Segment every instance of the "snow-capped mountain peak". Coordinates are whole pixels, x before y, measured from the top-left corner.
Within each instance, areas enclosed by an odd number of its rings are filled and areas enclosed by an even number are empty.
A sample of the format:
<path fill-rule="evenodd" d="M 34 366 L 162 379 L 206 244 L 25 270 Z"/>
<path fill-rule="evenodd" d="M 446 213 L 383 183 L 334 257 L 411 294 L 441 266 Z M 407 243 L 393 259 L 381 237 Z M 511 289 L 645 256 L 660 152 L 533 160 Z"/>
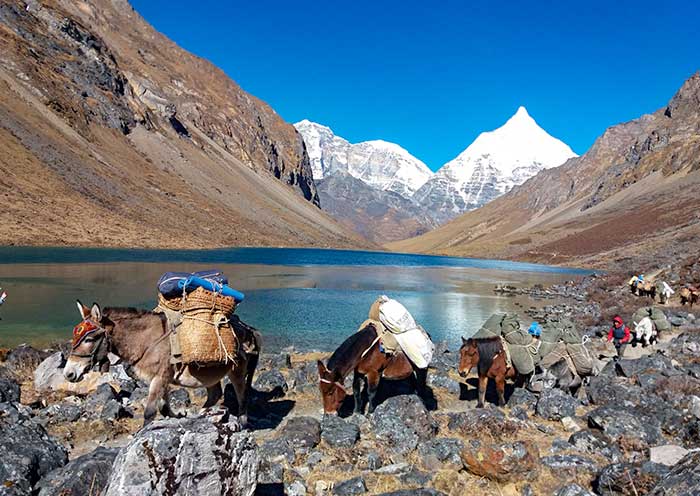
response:
<path fill-rule="evenodd" d="M 330 128 L 305 119 L 294 125 L 305 141 L 312 168 L 314 179 L 322 179 L 336 171 L 343 171 L 377 188 L 396 192 L 407 198 L 411 197 L 433 174 L 427 166 L 399 145 L 382 140 L 366 141 L 354 144 L 334 134 Z"/>
<path fill-rule="evenodd" d="M 568 145 L 550 135 L 538 125 L 522 105 L 502 126 L 492 131 L 482 133 L 461 153 L 454 159 L 443 166 L 415 195 L 417 200 L 435 211 L 439 221 L 444 222 L 466 211 L 475 209 L 506 192 L 516 185 L 520 184 L 541 170 L 560 165 L 570 158 L 577 156 Z"/>

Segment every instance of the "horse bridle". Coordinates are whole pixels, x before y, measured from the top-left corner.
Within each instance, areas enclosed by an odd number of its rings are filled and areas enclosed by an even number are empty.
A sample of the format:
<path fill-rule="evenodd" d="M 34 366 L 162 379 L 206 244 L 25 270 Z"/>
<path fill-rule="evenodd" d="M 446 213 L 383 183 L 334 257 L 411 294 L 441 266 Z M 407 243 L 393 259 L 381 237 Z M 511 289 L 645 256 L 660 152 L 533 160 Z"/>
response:
<path fill-rule="evenodd" d="M 90 358 L 90 369 L 104 360 L 109 352 L 110 345 L 107 330 L 99 324 L 88 318 L 83 320 L 82 324 L 88 324 L 95 328 L 81 336 L 75 344 L 73 344 L 69 356 L 79 358 Z M 99 340 L 96 345 L 90 353 L 78 353 L 75 351 L 89 335 L 92 335 Z"/>
<path fill-rule="evenodd" d="M 336 381 L 332 381 L 324 378 L 320 378 L 320 382 L 322 383 L 331 384 L 340 389 L 345 393 L 346 393 L 346 389 L 345 389 L 344 385 Z"/>

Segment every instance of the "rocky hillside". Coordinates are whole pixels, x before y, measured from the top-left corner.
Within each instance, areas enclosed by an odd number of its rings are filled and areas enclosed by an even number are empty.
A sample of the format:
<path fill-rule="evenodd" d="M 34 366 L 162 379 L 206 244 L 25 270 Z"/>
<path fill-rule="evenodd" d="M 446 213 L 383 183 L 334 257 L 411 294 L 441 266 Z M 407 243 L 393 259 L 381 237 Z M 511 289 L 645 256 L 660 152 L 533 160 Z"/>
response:
<path fill-rule="evenodd" d="M 213 65 L 183 50 L 148 25 L 126 1 L 12 0 L 0 3 L 0 147 L 0 184 L 4 197 L 0 220 L 0 244 L 64 244 L 193 247 L 232 245 L 271 245 L 356 246 L 364 243 L 322 213 L 303 141 L 292 125 L 285 123 L 269 106 L 245 92 Z"/>
<path fill-rule="evenodd" d="M 520 259 L 549 263 L 603 267 L 626 262 L 633 256 L 639 258 L 638 263 L 649 266 L 697 252 L 697 241 L 700 231 L 700 75 L 696 74 L 686 81 L 667 106 L 653 113 L 608 129 L 585 155 L 570 160 L 560 167 L 543 171 L 506 195 L 423 236 L 390 245 L 395 250 Z"/>
<path fill-rule="evenodd" d="M 437 226 L 430 216 L 413 201 L 393 191 L 382 191 L 344 172 L 339 171 L 317 182 L 320 198 L 325 210 L 342 224 L 360 234 L 369 240 L 378 244 L 405 239 L 422 234 Z"/>

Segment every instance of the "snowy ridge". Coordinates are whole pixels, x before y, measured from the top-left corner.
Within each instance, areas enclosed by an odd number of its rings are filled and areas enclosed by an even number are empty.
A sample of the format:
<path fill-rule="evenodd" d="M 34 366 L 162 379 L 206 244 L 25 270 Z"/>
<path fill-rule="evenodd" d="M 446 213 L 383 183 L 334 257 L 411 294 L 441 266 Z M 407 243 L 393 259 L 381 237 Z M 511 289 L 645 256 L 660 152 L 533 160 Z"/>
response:
<path fill-rule="evenodd" d="M 544 169 L 559 166 L 569 159 L 577 156 L 568 145 L 550 135 L 538 125 L 522 105 L 504 125 L 493 131 L 481 133 L 474 142 L 454 159 L 446 164 L 415 193 L 414 199 L 433 212 L 437 221 L 442 223 L 466 211 L 475 209 L 503 194 Z"/>
<path fill-rule="evenodd" d="M 353 144 L 334 134 L 330 128 L 307 120 L 302 120 L 294 125 L 304 139 L 311 164 L 314 179 L 321 179 L 338 171 L 343 171 L 378 189 L 393 191 L 407 198 L 411 197 L 433 174 L 427 166 L 399 145 L 381 140 L 374 140 Z"/>

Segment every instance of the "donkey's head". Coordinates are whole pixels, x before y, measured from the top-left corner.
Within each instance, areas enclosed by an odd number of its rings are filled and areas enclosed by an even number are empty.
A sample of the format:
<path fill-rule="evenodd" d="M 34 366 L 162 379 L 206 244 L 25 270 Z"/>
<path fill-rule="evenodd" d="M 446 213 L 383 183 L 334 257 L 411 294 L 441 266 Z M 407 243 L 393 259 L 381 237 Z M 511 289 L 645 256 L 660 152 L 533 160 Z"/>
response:
<path fill-rule="evenodd" d="M 319 385 L 323 403 L 324 413 L 337 413 L 347 394 L 344 386 L 342 382 L 343 378 L 337 370 L 331 371 L 319 359 L 318 363 L 319 379 Z"/>
<path fill-rule="evenodd" d="M 479 362 L 479 353 L 477 344 L 474 339 L 466 339 L 462 336 L 462 345 L 460 349 L 460 357 L 458 371 L 461 377 L 466 377 L 469 373 Z"/>
<path fill-rule="evenodd" d="M 98 304 L 94 303 L 90 309 L 80 302 L 76 301 L 82 321 L 74 327 L 70 353 L 63 372 L 65 378 L 71 382 L 77 382 L 81 380 L 86 372 L 96 365 L 103 365 L 107 360 L 109 332 L 113 329 L 114 325 L 108 318 L 104 317 Z"/>

